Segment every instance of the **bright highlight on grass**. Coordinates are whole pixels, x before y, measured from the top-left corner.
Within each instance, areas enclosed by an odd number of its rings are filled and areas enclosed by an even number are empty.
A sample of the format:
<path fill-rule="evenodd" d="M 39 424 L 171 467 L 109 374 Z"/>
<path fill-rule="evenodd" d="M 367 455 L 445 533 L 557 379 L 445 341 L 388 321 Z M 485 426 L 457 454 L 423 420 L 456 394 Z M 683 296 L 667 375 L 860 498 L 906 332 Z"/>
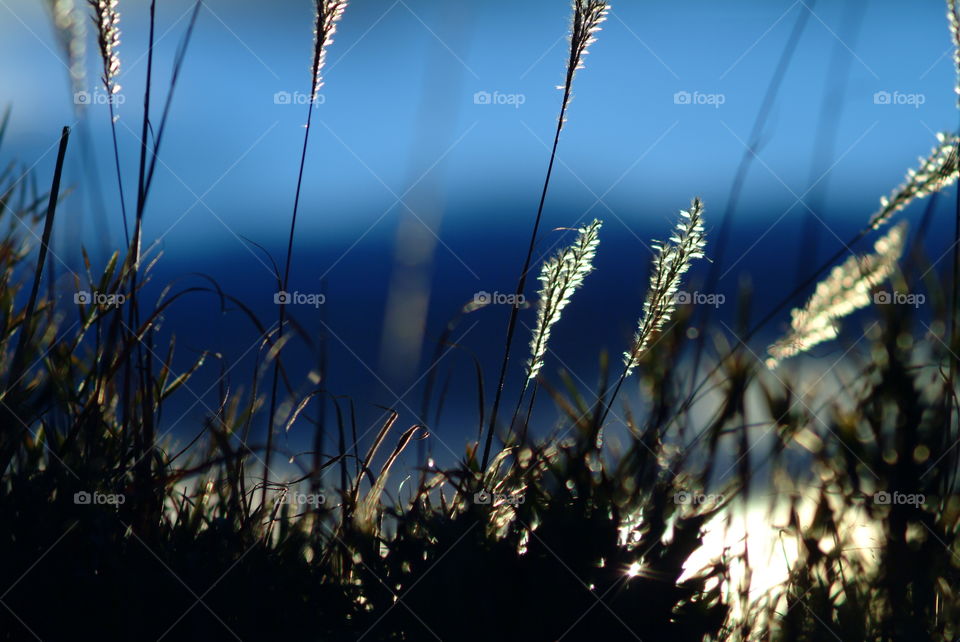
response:
<path fill-rule="evenodd" d="M 927 158 L 920 158 L 920 168 L 908 170 L 906 181 L 889 196 L 881 197 L 881 207 L 870 219 L 869 227 L 876 229 L 887 223 L 894 214 L 902 210 L 914 201 L 946 188 L 957 181 L 959 165 L 957 151 L 960 140 L 957 136 L 947 133 L 937 133 L 938 144 Z"/>
<path fill-rule="evenodd" d="M 689 210 L 679 212 L 681 219 L 676 226 L 676 231 L 667 242 L 654 241 L 653 249 L 655 253 L 648 291 L 631 349 L 623 354 L 627 377 L 632 372 L 649 346 L 652 339 L 672 317 L 676 307 L 675 297 L 678 291 L 684 274 L 689 270 L 693 260 L 703 257 L 706 243 L 703 221 L 703 205 L 699 198 L 695 198 Z"/>
<path fill-rule="evenodd" d="M 531 341 L 531 356 L 527 363 L 528 379 L 534 379 L 542 368 L 552 327 L 560 318 L 562 311 L 568 304 L 573 294 L 582 284 L 584 279 L 593 269 L 592 263 L 599 241 L 599 230 L 603 223 L 596 218 L 592 223 L 579 229 L 577 238 L 572 245 L 562 249 L 549 259 L 543 263 L 538 279 L 542 284 L 538 295 L 537 320 Z"/>
<path fill-rule="evenodd" d="M 873 254 L 861 256 L 851 255 L 842 265 L 834 267 L 829 276 L 817 285 L 814 293 L 803 308 L 792 310 L 791 333 L 768 348 L 770 357 L 765 364 L 770 368 L 774 368 L 784 359 L 809 350 L 820 343 L 836 338 L 840 328 L 839 320 L 857 310 L 869 306 L 872 289 L 890 277 L 894 272 L 903 250 L 907 224 L 903 222 L 891 229 L 887 234 L 876 241 Z"/>

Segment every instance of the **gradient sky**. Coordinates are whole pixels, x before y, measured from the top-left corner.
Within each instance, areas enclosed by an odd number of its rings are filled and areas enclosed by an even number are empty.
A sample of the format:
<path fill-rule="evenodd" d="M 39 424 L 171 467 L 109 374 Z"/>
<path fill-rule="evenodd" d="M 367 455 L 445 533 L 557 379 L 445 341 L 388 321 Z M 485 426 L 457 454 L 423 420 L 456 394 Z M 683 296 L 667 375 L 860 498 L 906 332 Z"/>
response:
<path fill-rule="evenodd" d="M 311 148 L 304 205 L 304 232 L 350 240 L 377 220 L 428 166 L 439 179 L 443 197 L 452 206 L 473 212 L 445 218 L 444 225 L 457 226 L 512 218 L 504 202 L 524 207 L 535 198 L 560 97 L 568 16 L 566 2 L 487 3 L 384 0 L 351 5 L 332 46 Z M 696 193 L 716 207 L 722 203 L 783 45 L 804 2 L 768 1 L 616 3 L 580 74 L 563 144 L 555 194 L 579 202 L 600 197 L 627 223 L 666 217 Z M 274 105 L 274 93 L 307 90 L 311 43 L 311 2 L 262 3 L 215 0 L 204 3 L 176 102 L 148 225 L 156 238 L 203 194 L 203 200 L 167 235 L 167 247 L 187 249 L 198 243 L 235 244 L 234 232 L 270 245 L 284 236 L 276 222 L 289 209 L 305 110 L 302 105 Z M 764 204 L 795 201 L 826 168 L 811 170 L 814 136 L 834 50 L 840 46 L 849 70 L 829 180 L 830 196 L 852 206 L 849 216 L 864 217 L 880 195 L 901 180 L 904 168 L 931 147 L 934 133 L 956 123 L 947 28 L 940 2 L 905 3 L 892 0 L 868 2 L 857 33 L 843 33 L 849 2 L 819 2 L 783 83 L 747 192 L 749 209 L 765 219 Z M 73 121 L 70 91 L 42 1 L 2 0 L 0 50 L 3 78 L 0 103 L 14 107 L 10 143 L 23 161 L 38 157 L 55 142 L 61 125 Z M 119 108 L 122 157 L 135 161 L 145 60 L 146 2 L 121 3 L 123 104 Z M 162 2 L 158 15 L 157 86 L 164 88 L 170 60 L 186 23 L 190 1 Z M 477 91 L 523 95 L 521 106 L 473 104 Z M 876 91 L 923 95 L 923 105 L 876 105 Z M 723 95 L 721 106 L 674 104 L 675 92 Z M 105 194 L 113 196 L 116 186 L 109 180 L 109 145 L 97 148 Z M 101 106 L 89 114 L 95 137 L 106 136 L 107 110 Z M 91 55 L 88 76 L 93 91 L 98 69 Z M 37 169 L 51 166 L 51 152 Z"/>

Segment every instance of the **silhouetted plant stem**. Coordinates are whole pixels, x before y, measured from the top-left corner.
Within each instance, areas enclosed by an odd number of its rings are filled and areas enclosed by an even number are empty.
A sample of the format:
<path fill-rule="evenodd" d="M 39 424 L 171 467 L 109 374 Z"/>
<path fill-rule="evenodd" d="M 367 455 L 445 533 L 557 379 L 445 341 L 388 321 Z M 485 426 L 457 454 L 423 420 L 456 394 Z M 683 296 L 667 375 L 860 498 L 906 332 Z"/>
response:
<path fill-rule="evenodd" d="M 124 193 L 121 173 L 116 129 L 114 107 L 111 101 L 108 106 L 111 124 L 111 133 L 113 146 L 113 150 L 120 201 L 125 239 L 128 246 L 130 242 L 130 237 L 128 227 Z"/>
<path fill-rule="evenodd" d="M 32 338 L 33 328 L 33 319 L 36 307 L 43 270 L 52 236 L 54 220 L 58 201 L 63 167 L 71 128 L 65 126 L 62 131 L 43 230 L 38 254 L 37 263 L 32 285 L 22 321 L 21 332 L 14 354 L 6 388 L 4 395 L 8 394 L 11 388 L 17 384 L 26 366 L 24 362 L 24 355 Z"/>
<path fill-rule="evenodd" d="M 285 266 L 281 282 L 281 291 L 286 292 L 288 285 L 299 202 L 313 110 L 313 104 L 310 103 L 303 142 L 289 236 Z M 269 422 L 264 461 L 264 483 L 262 497 L 266 501 L 267 484 L 269 480 L 269 464 L 272 452 L 273 442 L 273 437 L 279 378 L 280 357 L 279 352 L 275 357 L 272 379 L 271 398 L 269 413 Z M 285 299 L 281 298 L 279 302 L 279 324 L 277 332 L 277 343 L 282 339 L 286 317 L 286 310 Z"/>
<path fill-rule="evenodd" d="M 136 355 L 140 394 L 141 427 L 135 477 L 140 490 L 142 508 L 138 512 L 139 526 L 141 530 L 147 529 L 151 521 L 151 515 L 156 511 L 155 500 L 150 494 L 150 467 L 152 458 L 144 455 L 153 448 L 155 435 L 153 418 L 152 353 L 151 349 L 144 350 L 143 342 L 151 337 L 150 329 L 141 338 L 139 304 L 137 299 L 142 237 L 142 226 L 146 195 L 145 182 L 147 163 L 148 133 L 150 114 L 156 0 L 151 0 L 149 12 L 149 26 L 148 47 L 138 173 L 138 186 L 134 236 L 130 256 L 130 295 L 128 317 L 127 340 L 136 341 Z"/>
<path fill-rule="evenodd" d="M 521 437 L 519 441 L 520 445 L 522 445 L 527 442 L 528 428 L 532 413 L 539 388 L 539 380 L 534 385 L 528 405 L 524 421 L 522 428 Z"/>
<path fill-rule="evenodd" d="M 515 299 L 508 322 L 503 355 L 499 376 L 481 461 L 481 471 L 486 469 L 506 377 L 519 308 L 519 302 L 524 290 L 531 263 L 560 138 L 571 96 L 574 76 L 592 39 L 592 34 L 599 29 L 599 24 L 604 20 L 607 7 L 606 3 L 593 0 L 574 0 L 574 13 L 571 34 L 571 45 L 564 86 L 564 92 L 548 165 L 527 252 L 515 292 Z"/>
<path fill-rule="evenodd" d="M 801 241 L 798 246 L 795 281 L 802 279 L 810 259 L 817 256 L 819 247 L 819 220 L 816 214 L 821 209 L 829 182 L 840 120 L 843 112 L 844 96 L 849 80 L 849 71 L 854 58 L 848 53 L 856 44 L 867 5 L 860 3 L 852 2 L 847 4 L 842 25 L 839 31 L 840 37 L 834 44 L 830 62 L 828 76 L 820 106 L 813 152 L 811 158 L 808 179 L 813 198 L 812 203 L 807 205 L 801 232 Z"/>
<path fill-rule="evenodd" d="M 603 425 L 611 409 L 613 404 L 616 399 L 623 384 L 629 374 L 629 368 L 624 368 L 621 373 L 612 391 L 608 401 L 603 402 L 603 410 L 599 420 L 598 425 L 602 428 Z"/>
<path fill-rule="evenodd" d="M 511 309 L 507 329 L 503 356 L 488 429 L 481 462 L 481 470 L 485 470 L 488 460 L 493 437 L 496 427 L 496 422 L 506 376 L 511 348 L 516 326 L 519 307 L 518 301 L 524 290 L 531 263 L 541 219 L 546 196 L 549 185 L 565 114 L 568 105 L 572 80 L 572 74 L 568 72 L 568 79 L 565 87 L 563 101 L 553 143 L 549 162 L 527 252 L 515 292 L 515 302 Z"/>
<path fill-rule="evenodd" d="M 159 125 L 156 129 L 156 134 L 151 153 L 151 161 L 147 170 L 143 191 L 143 202 L 140 207 L 145 209 L 145 203 L 150 191 L 160 146 L 164 137 L 167 121 L 173 98 L 189 43 L 191 42 L 194 29 L 203 0 L 196 0 L 190 20 L 182 41 L 176 52 L 172 72 L 169 91 L 166 97 Z"/>
<path fill-rule="evenodd" d="M 706 292 L 711 293 L 717 287 L 734 214 L 737 208 L 746 178 L 760 145 L 764 129 L 789 66 L 813 8 L 815 0 L 803 5 L 769 83 L 734 178 L 726 210 L 717 233 L 713 263 L 708 275 L 705 287 Z M 706 338 L 705 333 L 696 344 L 694 350 L 693 372 L 698 371 Z M 701 324 L 705 329 L 709 326 L 712 309 L 707 305 L 703 313 Z M 692 387 L 694 379 L 690 379 Z"/>
<path fill-rule="evenodd" d="M 526 392 L 529 387 L 529 378 L 526 378 L 523 383 L 521 389 L 514 412 L 513 412 L 510 423 L 508 427 L 508 434 L 512 434 L 524 400 Z M 525 438 L 525 428 L 523 433 L 523 438 Z"/>
<path fill-rule="evenodd" d="M 281 291 L 286 292 L 289 281 L 296 224 L 313 111 L 318 91 L 322 83 L 321 71 L 324 64 L 326 47 L 332 40 L 336 25 L 346 6 L 346 0 L 316 0 L 316 18 L 314 51 L 312 67 L 310 100 L 308 102 L 308 111 L 299 167 L 284 270 L 280 285 Z M 269 465 L 273 447 L 273 437 L 279 378 L 280 358 L 279 350 L 275 356 L 264 463 L 264 474 L 261 500 L 265 505 L 269 474 Z M 277 332 L 277 345 L 282 340 L 286 318 L 286 298 L 279 299 L 279 324 Z"/>
<path fill-rule="evenodd" d="M 114 157 L 126 245 L 129 247 L 130 242 L 121 169 L 116 131 L 116 116 L 114 108 L 114 98 L 120 88 L 116 81 L 120 68 L 120 60 L 116 50 L 120 42 L 119 17 L 116 0 L 87 0 L 93 11 L 93 17 L 97 32 L 97 39 L 103 67 L 102 81 L 107 97 Z"/>

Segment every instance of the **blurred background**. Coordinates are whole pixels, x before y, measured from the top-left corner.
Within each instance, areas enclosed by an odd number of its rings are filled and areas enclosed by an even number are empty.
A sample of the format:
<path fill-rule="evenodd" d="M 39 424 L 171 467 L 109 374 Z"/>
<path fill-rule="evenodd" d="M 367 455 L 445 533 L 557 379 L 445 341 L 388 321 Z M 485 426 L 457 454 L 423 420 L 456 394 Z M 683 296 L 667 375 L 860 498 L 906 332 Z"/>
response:
<path fill-rule="evenodd" d="M 708 258 L 691 273 L 691 289 L 725 296 L 705 331 L 732 332 L 740 288 L 750 283 L 753 316 L 762 315 L 863 226 L 880 201 L 935 144 L 935 132 L 954 130 L 958 119 L 948 31 L 942 3 L 887 0 L 732 0 L 725 2 L 615 2 L 578 76 L 546 205 L 537 257 L 573 238 L 564 230 L 600 217 L 605 221 L 596 266 L 555 331 L 543 376 L 552 381 L 565 368 L 585 392 L 596 386 L 600 351 L 618 355 L 628 346 L 646 291 L 652 238 L 667 238 L 679 212 L 697 195 L 707 204 Z M 300 394 L 320 386 L 355 403 L 359 433 L 382 422 L 383 406 L 397 408 L 403 428 L 419 421 L 433 428 L 430 446 L 438 457 L 453 457 L 477 431 L 476 357 L 483 369 L 489 407 L 510 306 L 493 304 L 464 316 L 450 335 L 459 346 L 432 365 L 432 355 L 448 321 L 479 292 L 512 293 L 523 259 L 553 140 L 568 49 L 570 7 L 560 0 L 502 3 L 426 0 L 383 0 L 350 4 L 329 50 L 320 99 L 313 116 L 289 290 L 326 296 L 323 306 L 293 305 L 290 313 L 312 342 L 297 338 L 286 356 Z M 268 326 L 277 316 L 271 258 L 283 265 L 307 109 L 314 9 L 308 0 L 267 3 L 236 0 L 204 0 L 179 82 L 146 215 L 145 238 L 152 256 L 162 252 L 145 299 L 212 280 L 247 304 Z M 53 247 L 65 318 L 70 319 L 82 244 L 100 270 L 109 253 L 124 246 L 109 124 L 92 24 L 86 21 L 86 73 L 72 77 L 52 21 L 51 1 L 0 0 L 0 105 L 12 109 L 2 157 L 32 171 L 41 187 L 50 181 L 61 126 L 74 125 L 65 180 L 71 191 L 59 213 Z M 177 440 L 193 435 L 215 405 L 221 375 L 246 388 L 260 337 L 252 323 L 212 295 L 192 294 L 166 312 L 162 332 L 177 337 L 177 366 L 183 369 L 205 348 L 218 354 L 166 411 L 166 427 Z M 149 2 L 119 3 L 121 35 L 117 130 L 128 211 L 133 211 L 146 64 Z M 153 117 L 157 119 L 194 3 L 168 0 L 157 4 Z M 944 197 L 935 209 L 924 247 L 939 271 L 946 271 L 952 204 Z M 513 409 L 535 310 L 523 310 L 504 408 Z M 863 333 L 864 324 L 854 318 L 844 341 L 819 347 L 812 356 L 833 361 Z M 759 357 L 790 320 L 786 312 L 750 343 Z M 421 417 L 421 399 L 430 371 L 438 376 L 430 417 Z M 541 432 L 560 417 L 544 394 L 537 405 Z M 312 436 L 294 431 L 282 443 L 295 451 Z M 329 375 L 319 384 L 308 372 L 318 370 L 324 345 Z M 729 223 L 724 250 L 715 255 L 723 216 Z M 442 390 L 446 390 L 442 421 L 432 419 Z M 925 206 L 919 203 L 904 215 L 917 222 Z M 852 250 L 869 251 L 871 238 Z"/>

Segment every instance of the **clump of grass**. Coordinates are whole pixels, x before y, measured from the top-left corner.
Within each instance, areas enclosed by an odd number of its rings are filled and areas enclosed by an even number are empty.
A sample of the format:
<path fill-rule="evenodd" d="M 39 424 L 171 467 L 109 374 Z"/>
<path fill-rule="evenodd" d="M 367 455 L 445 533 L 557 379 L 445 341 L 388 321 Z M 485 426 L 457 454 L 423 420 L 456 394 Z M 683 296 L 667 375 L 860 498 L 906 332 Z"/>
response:
<path fill-rule="evenodd" d="M 383 616 L 369 633 L 380 640 L 394 630 L 447 639 L 647 639 L 721 640 L 727 607 L 720 598 L 723 569 L 717 565 L 684 569 L 688 559 L 702 544 L 701 527 L 720 507 L 687 507 L 674 500 L 694 475 L 676 478 L 668 472 L 671 464 L 680 467 L 676 451 L 653 436 L 644 419 L 629 420 L 625 448 L 616 453 L 596 439 L 597 412 L 571 384 L 568 392 L 552 393 L 570 429 L 538 443 L 500 451 L 484 471 L 473 449 L 468 450 L 464 465 L 435 471 L 405 507 L 391 512 L 397 523 L 395 536 L 384 543 L 386 554 L 364 553 L 356 568 L 359 580 L 370 589 L 371 610 Z M 474 619 L 466 631 L 462 621 L 462 604 L 479 604 L 498 616 Z M 666 342 L 657 348 L 664 363 L 673 356 Z M 478 475 L 485 483 L 479 488 L 473 483 Z"/>
<path fill-rule="evenodd" d="M 944 398 L 951 393 L 942 362 L 950 358 L 945 344 L 909 341 L 910 316 L 903 305 L 895 307 L 871 335 L 870 358 L 839 394 L 829 394 L 822 412 L 794 402 L 791 387 L 778 383 L 780 390 L 766 394 L 771 415 L 779 418 L 778 448 L 798 448 L 811 462 L 793 475 L 792 490 L 784 488 L 784 475 L 774 486 L 784 499 L 792 495 L 786 523 L 777 524 L 784 548 L 796 555 L 785 583 L 774 588 L 757 610 L 766 612 L 768 624 L 753 637 L 785 642 L 816 639 L 941 641 L 955 639 L 960 633 L 957 588 L 960 584 L 960 538 L 960 497 L 957 493 L 957 462 L 952 450 L 957 437 L 956 426 L 948 421 Z M 775 465 L 787 465 L 776 454 Z"/>

